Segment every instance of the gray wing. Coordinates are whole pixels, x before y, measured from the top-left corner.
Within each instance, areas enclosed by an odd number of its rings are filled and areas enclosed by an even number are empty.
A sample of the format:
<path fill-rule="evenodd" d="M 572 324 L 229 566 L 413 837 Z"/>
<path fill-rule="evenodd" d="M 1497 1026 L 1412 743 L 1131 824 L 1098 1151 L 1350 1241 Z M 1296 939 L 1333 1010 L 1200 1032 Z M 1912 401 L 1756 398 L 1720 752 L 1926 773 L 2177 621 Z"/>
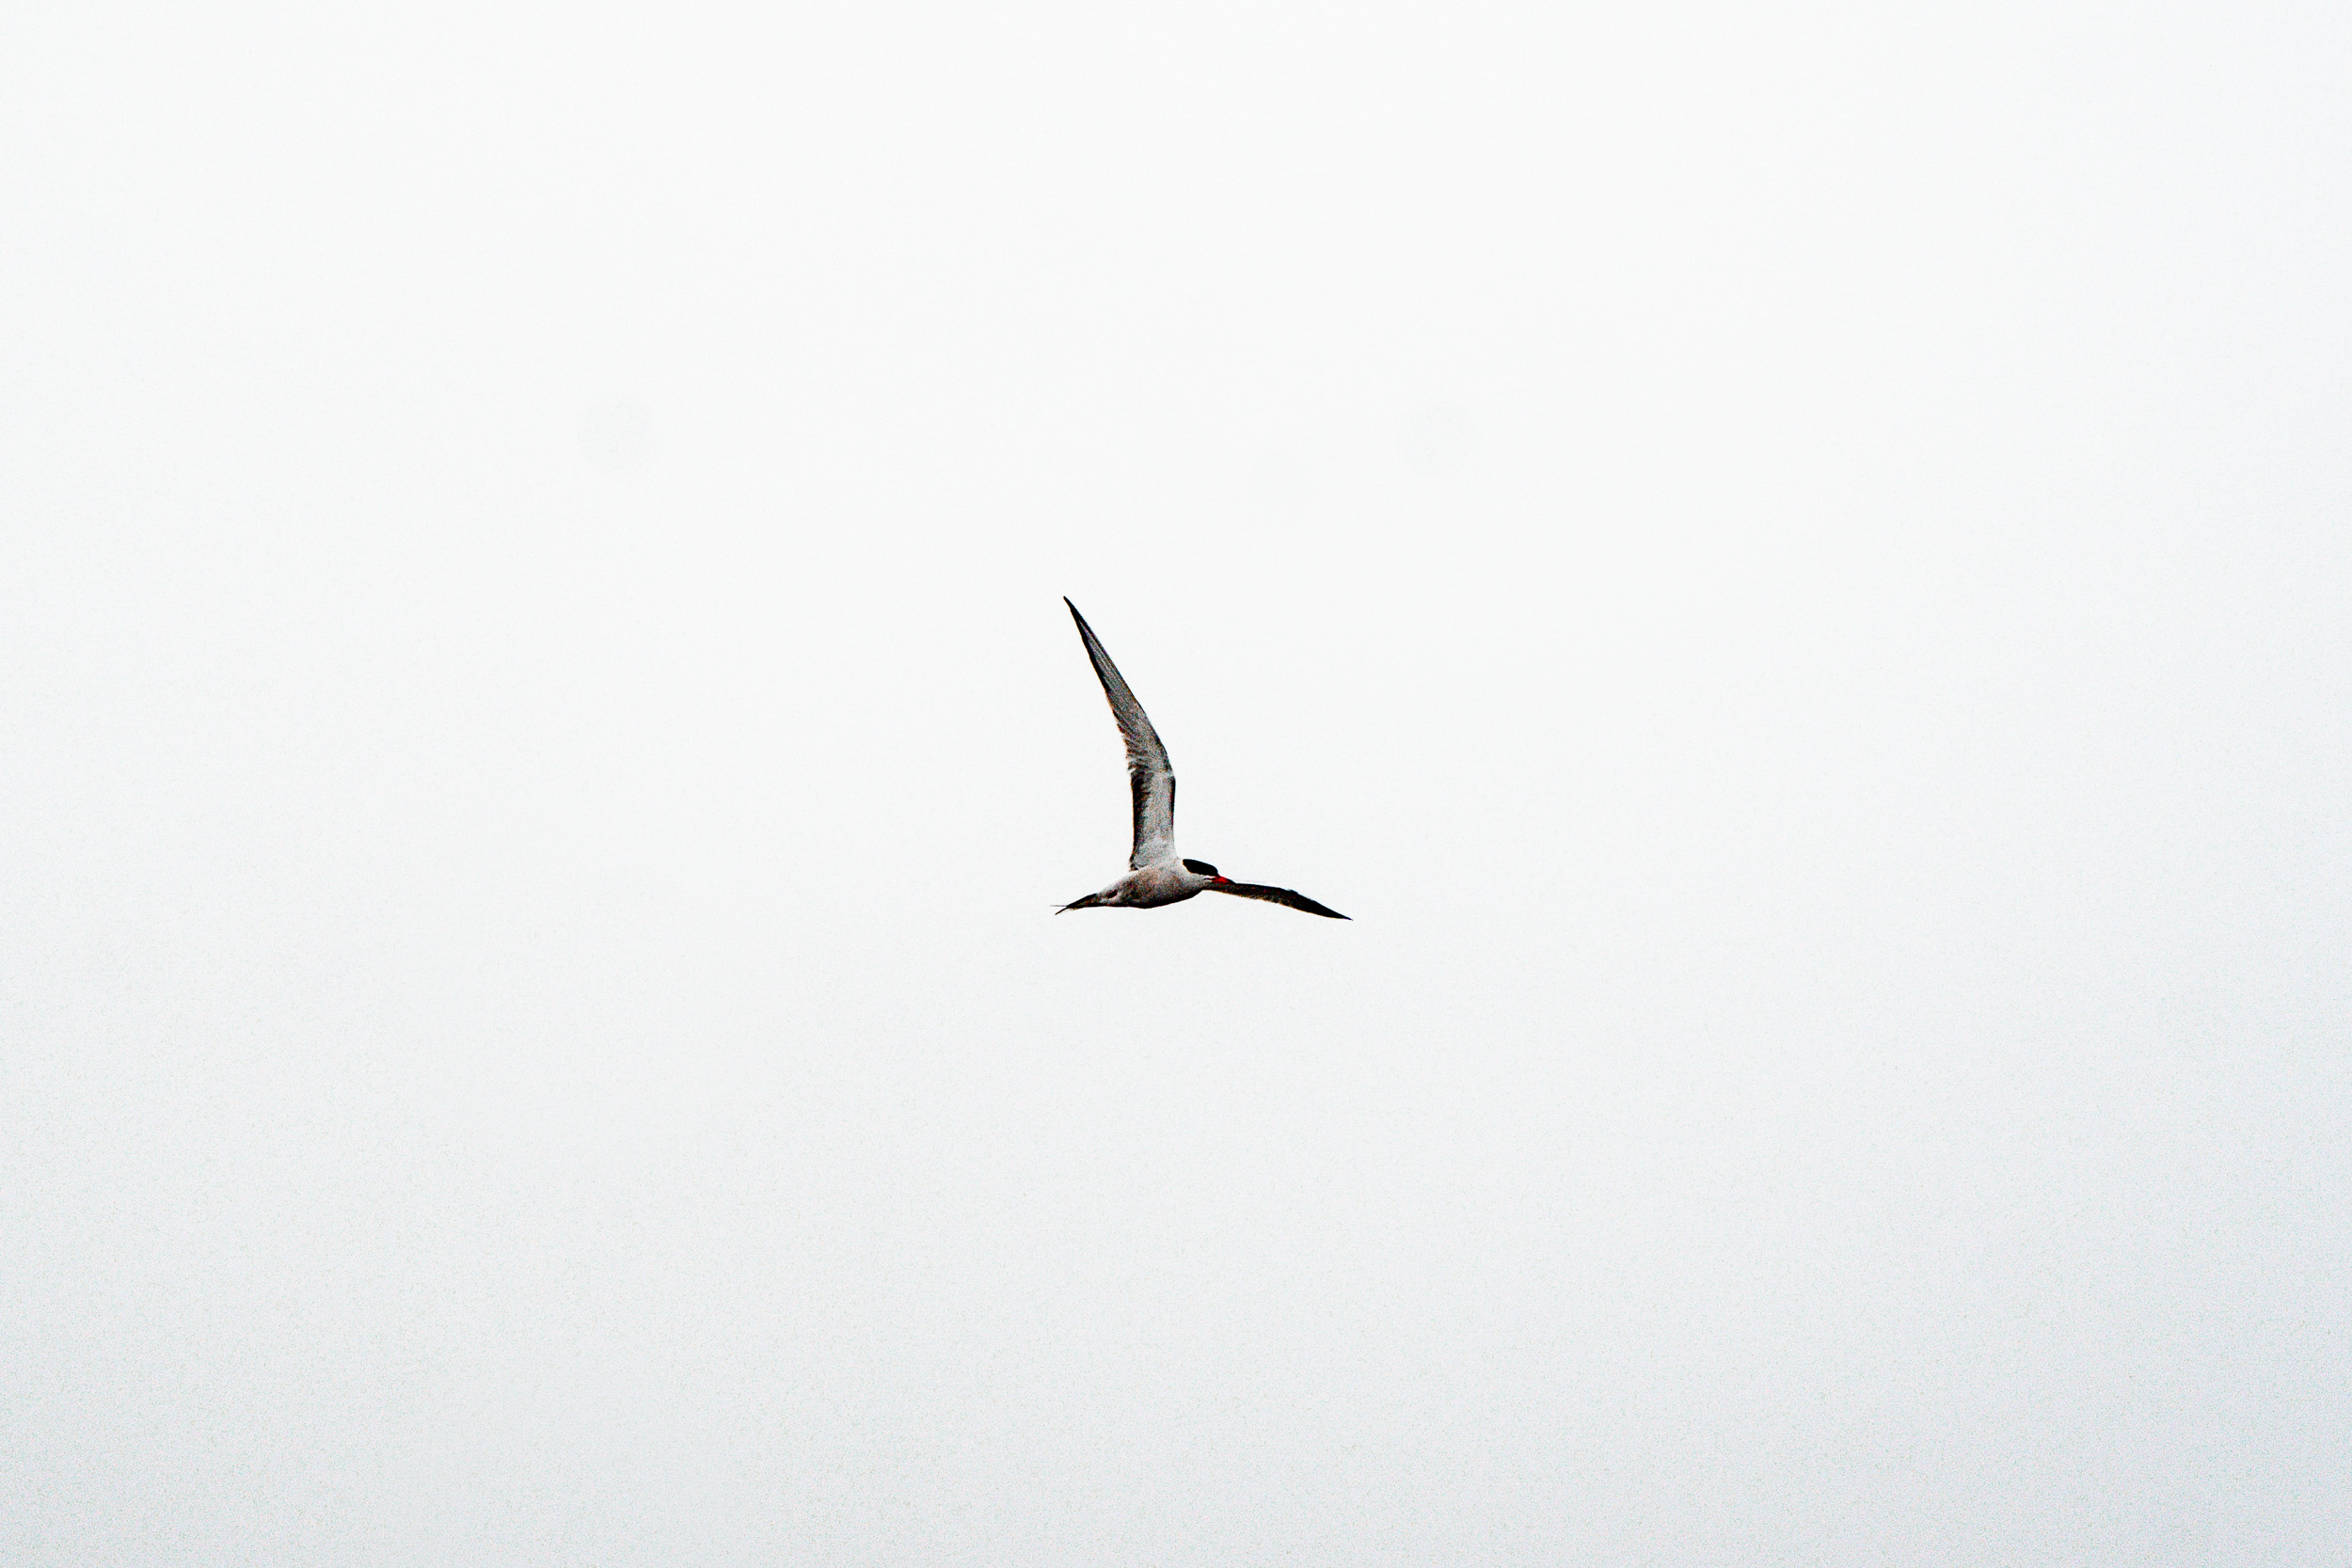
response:
<path fill-rule="evenodd" d="M 1133 844 L 1129 868 L 1136 870 L 1172 855 L 1174 776 L 1165 749 L 1141 706 L 1090 627 L 1072 602 L 1065 598 L 1118 724 L 1125 746 L 1133 803 Z"/>
<path fill-rule="evenodd" d="M 1329 918 L 1350 919 L 1295 891 L 1267 886 L 1232 882 L 1211 884 L 1205 891 L 1278 903 L 1307 912 Z"/>

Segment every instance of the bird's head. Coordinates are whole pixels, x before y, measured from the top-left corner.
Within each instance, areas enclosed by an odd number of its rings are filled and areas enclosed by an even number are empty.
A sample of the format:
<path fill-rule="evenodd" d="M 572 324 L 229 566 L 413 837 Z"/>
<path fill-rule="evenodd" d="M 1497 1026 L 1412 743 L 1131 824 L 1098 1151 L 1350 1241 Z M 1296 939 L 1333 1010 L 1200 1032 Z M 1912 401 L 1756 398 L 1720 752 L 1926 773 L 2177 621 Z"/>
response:
<path fill-rule="evenodd" d="M 1187 859 L 1183 862 L 1184 868 L 1194 874 L 1207 879 L 1212 884 L 1228 883 L 1232 879 L 1219 875 L 1215 865 L 1200 861 Z"/>

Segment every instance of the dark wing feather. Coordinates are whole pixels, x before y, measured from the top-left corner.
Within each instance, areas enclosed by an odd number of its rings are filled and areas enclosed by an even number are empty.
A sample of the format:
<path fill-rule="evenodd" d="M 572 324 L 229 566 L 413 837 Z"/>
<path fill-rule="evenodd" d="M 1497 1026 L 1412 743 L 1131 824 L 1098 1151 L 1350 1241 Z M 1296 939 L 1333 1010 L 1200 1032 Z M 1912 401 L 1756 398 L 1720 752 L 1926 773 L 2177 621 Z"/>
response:
<path fill-rule="evenodd" d="M 1130 869 L 1139 869 L 1171 855 L 1175 779 L 1165 749 L 1144 711 L 1091 628 L 1072 602 L 1065 598 L 1121 733 L 1126 752 L 1133 804 L 1133 838 Z"/>
<path fill-rule="evenodd" d="M 1223 882 L 1210 885 L 1205 891 L 1278 903 L 1307 912 L 1329 918 L 1350 919 L 1293 890 L 1234 882 Z"/>

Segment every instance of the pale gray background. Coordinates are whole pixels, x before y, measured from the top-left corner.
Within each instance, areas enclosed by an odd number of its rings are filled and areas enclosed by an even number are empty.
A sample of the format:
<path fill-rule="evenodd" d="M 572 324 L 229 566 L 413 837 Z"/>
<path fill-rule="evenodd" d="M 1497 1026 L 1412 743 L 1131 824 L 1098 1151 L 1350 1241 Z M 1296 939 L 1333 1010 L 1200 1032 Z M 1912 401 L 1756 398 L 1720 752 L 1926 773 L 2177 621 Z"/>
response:
<path fill-rule="evenodd" d="M 2344 7 L 1969 4 L 1936 7 L 414 7 L 16 5 L 0 24 L 0 1558 L 47 1564 L 2315 1564 L 2352 1540 L 2352 1166 L 2345 946 L 2352 930 L 2352 143 Z M 1351 926 L 1234 901 L 1051 918 L 1120 868 L 1128 813 L 1113 727 L 1057 595 L 1087 609 L 1174 750 L 1183 850 L 1332 902 Z"/>

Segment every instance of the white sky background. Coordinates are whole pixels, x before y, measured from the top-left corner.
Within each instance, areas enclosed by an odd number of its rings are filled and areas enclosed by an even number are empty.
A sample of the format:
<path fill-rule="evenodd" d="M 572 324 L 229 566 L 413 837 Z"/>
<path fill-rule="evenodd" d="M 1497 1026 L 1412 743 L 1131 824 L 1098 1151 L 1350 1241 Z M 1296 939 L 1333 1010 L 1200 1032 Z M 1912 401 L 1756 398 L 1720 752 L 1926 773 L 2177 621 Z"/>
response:
<path fill-rule="evenodd" d="M 820 8 L 16 7 L 0 29 L 0 1555 L 16 1563 L 2315 1563 L 2352 1536 L 2352 1083 L 2346 1053 L 2352 774 L 2352 129 L 2339 6 L 1934 8 Z M 1051 918 L 1123 865 L 1128 813 L 1116 734 L 1058 595 L 1087 610 L 1173 751 L 1183 851 L 1330 902 L 1352 925 L 1230 900 Z"/>

